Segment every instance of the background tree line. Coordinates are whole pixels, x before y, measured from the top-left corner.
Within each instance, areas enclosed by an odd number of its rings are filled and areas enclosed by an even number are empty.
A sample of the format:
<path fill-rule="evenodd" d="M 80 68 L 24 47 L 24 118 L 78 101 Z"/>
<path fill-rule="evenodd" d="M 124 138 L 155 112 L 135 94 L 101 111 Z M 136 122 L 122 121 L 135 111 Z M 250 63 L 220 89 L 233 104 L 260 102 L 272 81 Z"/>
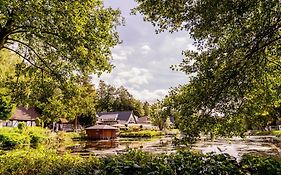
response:
<path fill-rule="evenodd" d="M 97 111 L 102 112 L 124 111 L 133 111 L 135 115 L 139 116 L 140 117 L 149 115 L 149 106 L 150 106 L 148 102 L 144 102 L 144 103 L 139 100 L 135 99 L 128 91 L 127 89 L 122 86 L 118 87 L 115 87 L 111 85 L 107 84 L 103 81 L 100 81 L 99 86 L 97 90 Z"/>

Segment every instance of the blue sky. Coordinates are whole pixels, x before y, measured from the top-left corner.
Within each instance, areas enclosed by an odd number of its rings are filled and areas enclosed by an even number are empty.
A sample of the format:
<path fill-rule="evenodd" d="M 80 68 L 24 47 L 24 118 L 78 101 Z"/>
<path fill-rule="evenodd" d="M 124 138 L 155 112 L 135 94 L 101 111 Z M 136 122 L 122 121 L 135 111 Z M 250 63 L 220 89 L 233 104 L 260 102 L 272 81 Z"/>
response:
<path fill-rule="evenodd" d="M 167 32 L 156 34 L 154 28 L 151 23 L 144 22 L 141 15 L 130 15 L 130 10 L 136 6 L 135 0 L 105 0 L 104 3 L 106 7 L 111 7 L 115 9 L 120 9 L 123 17 L 125 18 L 125 26 L 118 26 L 118 31 L 120 38 L 123 42 L 112 50 L 113 63 L 115 66 L 114 70 L 109 74 L 104 74 L 99 78 L 110 84 L 116 86 L 124 86 L 134 97 L 143 101 L 155 102 L 158 99 L 162 99 L 168 92 L 170 87 L 174 87 L 188 82 L 188 76 L 181 72 L 172 71 L 169 66 L 180 63 L 183 57 L 180 53 L 184 50 L 194 48 L 192 44 L 194 42 L 189 37 L 188 33 L 184 32 L 180 32 L 171 34 Z M 92 81 L 96 84 L 98 84 L 99 79 L 95 77 Z"/>

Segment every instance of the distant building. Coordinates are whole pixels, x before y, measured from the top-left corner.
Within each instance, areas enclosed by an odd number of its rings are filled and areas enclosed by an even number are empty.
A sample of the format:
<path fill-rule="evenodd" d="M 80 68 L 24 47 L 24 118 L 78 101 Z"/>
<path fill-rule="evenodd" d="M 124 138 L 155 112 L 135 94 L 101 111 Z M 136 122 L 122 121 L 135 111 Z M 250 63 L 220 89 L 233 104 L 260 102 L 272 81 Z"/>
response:
<path fill-rule="evenodd" d="M 97 114 L 98 118 L 97 119 L 97 124 L 105 125 L 109 125 L 124 124 L 136 124 L 138 119 L 136 118 L 138 117 L 133 114 L 133 111 L 124 111 L 120 112 L 102 112 Z"/>
<path fill-rule="evenodd" d="M 151 121 L 148 116 L 146 116 L 142 117 L 138 118 L 138 119 L 137 123 L 140 124 L 151 124 Z"/>
<path fill-rule="evenodd" d="M 35 120 L 40 117 L 40 114 L 33 108 L 17 107 L 14 113 L 11 118 L 7 121 L 3 123 L 2 122 L 2 126 L 13 127 L 17 127 L 19 122 L 23 122 L 27 125 L 25 126 L 36 126 L 36 124 Z"/>
<path fill-rule="evenodd" d="M 118 129 L 114 127 L 107 125 L 97 125 L 93 126 L 86 128 L 86 132 L 88 139 L 98 139 L 102 140 L 107 139 L 115 139 L 117 136 L 117 131 Z"/>
<path fill-rule="evenodd" d="M 59 118 L 59 120 L 56 124 L 55 122 L 54 130 L 57 131 L 59 130 L 64 131 L 73 131 L 74 129 L 74 121 L 71 122 L 64 118 Z"/>

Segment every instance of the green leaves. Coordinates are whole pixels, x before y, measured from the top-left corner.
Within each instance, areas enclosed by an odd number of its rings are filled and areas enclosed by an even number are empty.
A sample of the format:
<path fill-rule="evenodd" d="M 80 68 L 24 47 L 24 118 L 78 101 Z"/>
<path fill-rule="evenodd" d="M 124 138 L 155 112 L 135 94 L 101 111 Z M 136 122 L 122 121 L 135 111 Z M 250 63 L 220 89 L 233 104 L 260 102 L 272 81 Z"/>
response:
<path fill-rule="evenodd" d="M 95 174 L 100 175 L 104 174 L 145 175 L 169 174 L 188 175 L 198 174 L 213 175 L 226 175 L 224 174 L 233 175 L 248 174 L 261 175 L 265 174 L 272 175 L 280 174 L 280 170 L 281 164 L 280 160 L 271 157 L 251 155 L 243 156 L 242 160 L 239 162 L 232 157 L 226 154 L 218 154 L 220 155 L 210 154 L 206 155 L 189 151 L 181 151 L 176 153 L 172 153 L 168 155 L 162 154 L 153 154 L 135 150 L 129 150 L 128 153 L 111 156 L 91 157 L 85 157 L 83 158 L 75 155 L 65 154 L 59 154 L 52 150 L 38 149 L 29 149 L 25 150 L 16 150 L 7 152 L 0 155 L 0 173 L 5 174 L 10 174 L 11 170 L 15 174 L 29 175 L 38 174 Z"/>
<path fill-rule="evenodd" d="M 129 93 L 127 89 L 122 86 L 117 88 L 113 86 L 105 84 L 103 81 L 100 81 L 98 90 L 97 91 L 98 96 L 97 97 L 97 110 L 101 112 L 106 112 L 127 111 L 133 111 L 135 115 L 139 116 L 143 116 L 144 114 L 143 104 L 141 101 L 137 100 Z"/>
<path fill-rule="evenodd" d="M 15 109 L 15 105 L 12 101 L 12 100 L 10 96 L 4 95 L 0 93 L 0 120 L 5 120 L 9 119 L 12 115 Z"/>
<path fill-rule="evenodd" d="M 66 78 L 72 75 L 76 71 L 86 75 L 93 73 L 100 74 L 105 71 L 111 71 L 111 66 L 110 62 L 111 56 L 111 48 L 116 45 L 119 41 L 115 28 L 121 20 L 119 11 L 108 8 L 104 8 L 101 0 L 91 0 L 83 1 L 79 0 L 71 1 L 44 0 L 40 1 L 35 0 L 27 1 L 12 0 L 10 1 L 3 1 L 0 5 L 0 11 L 1 15 L 0 24 L 0 49 L 6 48 L 13 51 L 19 55 L 29 64 L 57 78 Z M 12 47 L 16 45 L 19 47 Z"/>
<path fill-rule="evenodd" d="M 161 132 L 163 129 L 168 127 L 168 122 L 167 124 L 168 117 L 171 117 L 170 109 L 165 102 L 165 101 L 167 98 L 161 101 L 158 101 L 155 103 L 151 105 L 150 110 L 150 119 L 155 126 L 158 126 Z"/>
<path fill-rule="evenodd" d="M 189 32 L 190 36 L 194 41 L 197 51 L 184 51 L 184 61 L 176 68 L 192 76 L 189 85 L 179 90 L 178 100 L 179 108 L 184 124 L 187 128 L 195 125 L 188 125 L 189 120 L 198 119 L 202 119 L 204 122 L 216 124 L 220 120 L 217 114 L 223 116 L 224 123 L 228 118 L 230 123 L 235 122 L 234 118 L 237 117 L 237 121 L 244 120 L 240 118 L 247 118 L 246 109 L 255 106 L 257 111 L 267 110 L 267 106 L 274 104 L 275 95 L 280 96 L 274 92 L 281 88 L 277 83 L 281 74 L 280 69 L 281 62 L 280 58 L 281 32 L 280 34 L 281 22 L 281 5 L 279 0 L 250 0 L 246 1 L 212 0 L 200 0 L 196 1 L 192 0 L 185 1 L 179 0 L 173 2 L 158 0 L 137 0 L 139 5 L 132 11 L 139 12 L 144 15 L 144 19 L 150 21 L 156 28 L 159 33 L 165 30 L 172 32 L 180 30 Z M 272 94 L 266 89 L 271 89 Z M 194 118 L 194 115 L 199 116 Z"/>

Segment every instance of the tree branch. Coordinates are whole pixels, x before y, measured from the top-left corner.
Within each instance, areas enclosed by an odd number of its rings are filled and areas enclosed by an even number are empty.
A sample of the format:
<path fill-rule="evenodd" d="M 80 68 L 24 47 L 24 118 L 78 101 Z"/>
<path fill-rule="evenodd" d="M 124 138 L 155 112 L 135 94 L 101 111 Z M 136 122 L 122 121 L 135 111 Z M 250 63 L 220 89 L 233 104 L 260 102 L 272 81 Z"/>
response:
<path fill-rule="evenodd" d="M 42 30 L 36 27 L 32 26 L 14 26 L 17 27 L 13 30 L 23 29 L 27 29 L 28 28 L 38 30 L 39 30 L 41 34 L 42 33 L 53 35 L 59 37 L 59 34 L 58 33 L 54 33 L 46 30 Z"/>
<path fill-rule="evenodd" d="M 251 53 L 246 54 L 245 58 L 249 58 L 251 56 L 256 52 L 266 47 L 279 40 L 280 38 L 281 40 L 281 36 L 279 37 L 278 37 L 266 43 L 260 47 L 258 47 L 250 52 Z"/>
<path fill-rule="evenodd" d="M 17 31 L 10 32 L 10 35 L 18 33 L 25 33 L 29 31 L 23 30 L 19 30 Z"/>
<path fill-rule="evenodd" d="M 17 51 L 12 49 L 5 46 L 3 48 L 7 49 L 15 53 L 31 64 L 33 66 L 41 70 L 44 70 L 44 68 L 38 66 L 22 55 Z"/>
<path fill-rule="evenodd" d="M 53 74 L 57 76 L 57 75 L 54 70 L 50 68 L 48 64 L 47 64 L 43 58 L 42 59 L 38 53 L 37 55 L 37 52 L 31 47 L 27 44 L 21 41 L 9 38 L 7 39 L 18 43 L 23 45 L 31 50 L 38 58 Z"/>

